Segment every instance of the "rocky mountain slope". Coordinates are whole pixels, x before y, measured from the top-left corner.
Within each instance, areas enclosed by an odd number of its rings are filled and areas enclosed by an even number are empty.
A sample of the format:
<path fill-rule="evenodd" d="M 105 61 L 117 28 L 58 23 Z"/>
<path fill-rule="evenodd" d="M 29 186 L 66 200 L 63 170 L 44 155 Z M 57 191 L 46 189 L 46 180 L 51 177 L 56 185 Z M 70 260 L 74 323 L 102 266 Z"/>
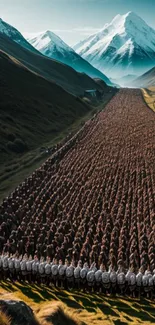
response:
<path fill-rule="evenodd" d="M 155 65 L 155 30 L 147 25 L 144 20 L 134 13 L 130 12 L 124 15 L 117 15 L 110 24 L 106 24 L 102 30 L 86 39 L 75 46 L 74 50 L 85 59 L 109 77 L 116 78 L 131 74 L 135 74 L 139 75 L 144 73 Z"/>
<path fill-rule="evenodd" d="M 28 40 L 33 47 L 34 47 L 43 54 L 51 58 L 59 61 L 70 66 L 76 70 L 76 71 L 85 73 L 89 75 L 90 77 L 95 78 L 99 78 L 105 81 L 108 85 L 112 85 L 111 81 L 102 73 L 85 60 L 79 55 L 70 47 L 64 42 L 63 43 L 62 39 L 52 32 L 51 31 L 47 31 L 43 33 L 41 33 L 32 38 L 28 38 Z"/>
<path fill-rule="evenodd" d="M 26 40 L 18 30 L 0 18 L 0 33 L 1 33 L 7 36 L 17 43 L 24 47 L 25 48 L 32 51 L 32 52 L 37 53 L 38 51 Z"/>
<path fill-rule="evenodd" d="M 22 63 L 26 67 L 30 70 L 50 81 L 54 82 L 65 89 L 67 91 L 73 94 L 83 96 L 85 89 L 100 89 L 94 80 L 85 74 L 77 72 L 72 68 L 59 62 L 44 56 L 40 52 L 35 53 L 21 46 L 5 35 L 0 32 L 0 49 L 13 57 Z M 104 83 L 105 89 L 108 89 L 106 83 Z"/>

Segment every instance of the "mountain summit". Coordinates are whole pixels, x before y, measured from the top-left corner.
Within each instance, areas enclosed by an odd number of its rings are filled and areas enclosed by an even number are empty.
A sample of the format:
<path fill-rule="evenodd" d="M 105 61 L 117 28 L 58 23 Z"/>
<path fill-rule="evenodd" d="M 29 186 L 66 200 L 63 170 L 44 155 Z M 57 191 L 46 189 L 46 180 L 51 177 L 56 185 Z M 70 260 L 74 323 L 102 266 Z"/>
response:
<path fill-rule="evenodd" d="M 100 71 L 99 71 L 95 68 L 89 63 L 80 56 L 69 46 L 58 36 L 51 31 L 47 30 L 47 31 L 37 34 L 31 38 L 30 37 L 27 39 L 30 44 L 43 54 L 49 57 L 65 64 L 72 67 L 72 68 L 81 73 L 84 73 L 88 75 L 93 78 L 99 78 L 105 81 L 107 84 L 112 85 L 111 81 Z"/>
<path fill-rule="evenodd" d="M 54 55 L 56 59 L 59 51 L 59 55 L 60 55 L 64 56 L 66 50 L 67 51 L 74 52 L 73 49 L 69 47 L 66 43 L 62 41 L 63 40 L 51 31 L 49 30 L 46 31 L 41 33 L 31 38 L 28 38 L 27 41 L 31 43 L 31 44 L 45 55 L 52 57 L 52 59 Z"/>
<path fill-rule="evenodd" d="M 155 65 L 155 30 L 147 25 L 143 19 L 133 12 L 129 12 L 124 15 L 118 15 L 113 19 L 111 23 L 104 26 L 102 30 L 79 43 L 73 49 L 84 58 L 98 69 L 105 73 L 110 77 L 115 78 L 130 74 L 139 74 L 143 73 Z"/>

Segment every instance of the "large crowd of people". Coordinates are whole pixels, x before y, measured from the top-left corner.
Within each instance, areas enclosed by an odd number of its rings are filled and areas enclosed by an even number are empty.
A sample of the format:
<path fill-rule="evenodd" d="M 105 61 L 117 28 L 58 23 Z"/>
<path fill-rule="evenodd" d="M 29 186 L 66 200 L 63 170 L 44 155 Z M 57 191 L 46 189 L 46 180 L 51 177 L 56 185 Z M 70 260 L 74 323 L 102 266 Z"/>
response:
<path fill-rule="evenodd" d="M 45 260 L 42 256 L 39 261 L 36 255 L 35 257 L 25 255 L 23 256 L 5 254 L 0 256 L 0 281 L 6 280 L 26 282 L 41 284 L 52 285 L 69 290 L 72 289 L 109 294 L 114 294 L 129 295 L 134 297 L 142 295 L 152 299 L 155 297 L 155 270 L 151 273 L 149 269 L 145 271 L 141 268 L 136 274 L 132 269 L 126 270 L 120 266 L 119 270 L 115 270 L 110 266 L 108 271 L 103 264 L 98 269 L 95 262 L 90 266 L 86 263 L 82 264 L 82 261 L 78 261 L 76 266 L 73 260 L 70 264 L 67 260 L 63 264 L 62 260 L 57 261 L 55 258 L 52 262 L 49 257 Z"/>
<path fill-rule="evenodd" d="M 109 275 L 109 267 L 115 272 L 119 272 L 114 285 L 109 281 L 107 290 L 121 291 L 125 293 L 127 286 L 127 293 L 134 287 L 139 288 L 137 282 L 132 287 L 125 279 L 125 284 L 119 284 L 120 270 L 123 270 L 126 279 L 129 270 L 133 270 L 132 280 L 141 278 L 141 273 L 143 281 L 139 291 L 146 294 L 148 288 L 151 288 L 149 292 L 154 292 L 154 286 L 151 281 L 154 281 L 155 259 L 155 202 L 154 198 L 155 186 L 153 179 L 154 167 L 154 144 L 155 128 L 143 102 L 139 109 L 139 101 L 141 101 L 141 93 L 136 90 L 124 95 L 125 90 L 121 90 L 108 105 L 105 111 L 100 113 L 90 121 L 86 122 L 85 126 L 74 136 L 57 148 L 51 157 L 20 184 L 9 196 L 5 198 L 0 206 L 0 253 L 8 262 L 7 273 L 1 261 L 0 275 L 2 279 L 7 277 L 12 278 L 41 281 L 47 279 L 51 282 L 59 279 L 59 274 L 55 279 L 48 261 L 57 261 L 55 269 L 58 269 L 58 261 L 62 261 L 63 266 L 71 265 L 76 268 L 80 261 L 82 269 L 86 262 L 89 270 L 95 262 L 98 271 L 91 271 L 94 278 L 92 288 L 106 289 L 101 280 L 99 287 L 95 276 L 96 272 L 104 271 Z M 41 270 L 43 266 L 43 276 L 40 276 L 39 267 L 36 273 L 30 268 L 30 272 L 20 269 L 24 265 L 31 265 L 34 258 Z M 72 276 L 72 285 L 85 288 L 88 284 L 87 277 L 82 280 Z M 69 280 L 65 272 L 63 285 L 69 285 Z M 14 267 L 11 273 L 9 265 L 19 265 L 19 272 Z M 46 271 L 50 269 L 50 276 L 46 277 L 45 268 L 45 260 L 47 264 Z M 144 283 L 146 277 L 150 279 L 145 287 Z M 131 102 L 130 109 L 127 109 L 129 100 Z M 22 255 L 22 261 L 17 257 Z M 13 263 L 11 257 L 15 255 Z M 138 117 L 135 119 L 135 111 Z"/>

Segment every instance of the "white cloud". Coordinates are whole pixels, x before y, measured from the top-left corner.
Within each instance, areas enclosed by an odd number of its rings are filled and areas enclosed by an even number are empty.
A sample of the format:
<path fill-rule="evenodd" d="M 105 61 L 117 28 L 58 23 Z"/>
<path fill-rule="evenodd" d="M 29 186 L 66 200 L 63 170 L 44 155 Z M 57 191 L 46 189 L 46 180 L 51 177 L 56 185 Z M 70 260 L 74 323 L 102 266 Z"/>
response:
<path fill-rule="evenodd" d="M 61 34 L 65 33 L 66 35 L 66 33 L 75 34 L 86 35 L 90 35 L 98 32 L 102 29 L 101 28 L 85 27 L 81 28 L 65 29 L 51 29 L 52 32 L 57 33 L 63 33 Z M 31 37 L 36 36 L 45 31 L 41 31 L 39 32 L 35 32 L 37 33 L 31 32 L 33 33 L 23 32 L 24 37 L 27 38 L 33 38 Z"/>

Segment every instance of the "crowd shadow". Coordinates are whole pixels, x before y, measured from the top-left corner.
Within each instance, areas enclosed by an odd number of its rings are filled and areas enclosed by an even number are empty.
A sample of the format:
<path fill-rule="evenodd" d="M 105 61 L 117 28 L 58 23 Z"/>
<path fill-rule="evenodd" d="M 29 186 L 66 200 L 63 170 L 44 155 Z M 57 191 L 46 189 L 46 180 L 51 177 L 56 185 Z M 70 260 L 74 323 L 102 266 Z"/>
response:
<path fill-rule="evenodd" d="M 100 295 L 93 293 L 88 293 L 73 291 L 67 291 L 52 287 L 48 287 L 44 285 L 40 286 L 35 284 L 21 283 L 17 282 L 12 284 L 13 283 L 9 282 L 2 282 L 0 285 L 3 289 L 9 292 L 13 292 L 17 291 L 22 293 L 23 295 L 32 300 L 36 303 L 53 300 L 61 301 L 71 308 L 78 310 L 86 310 L 90 313 L 97 313 L 97 309 L 103 314 L 104 318 L 108 318 L 112 319 L 114 325 L 118 325 L 120 324 L 125 325 L 131 323 L 133 319 L 136 319 L 136 324 L 150 322 L 150 324 L 155 324 L 155 302 L 145 299 L 140 300 L 136 299 L 124 298 Z M 124 324 L 120 319 L 120 314 L 123 314 L 123 317 L 125 320 Z"/>

